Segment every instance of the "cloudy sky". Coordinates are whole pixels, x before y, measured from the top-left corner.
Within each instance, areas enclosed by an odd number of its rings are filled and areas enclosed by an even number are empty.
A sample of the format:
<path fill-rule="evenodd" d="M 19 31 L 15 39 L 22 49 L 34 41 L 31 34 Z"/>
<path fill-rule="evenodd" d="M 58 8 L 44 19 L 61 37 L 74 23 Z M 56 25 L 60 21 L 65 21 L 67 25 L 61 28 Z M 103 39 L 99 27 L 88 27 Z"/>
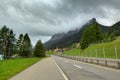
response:
<path fill-rule="evenodd" d="M 61 32 L 66 32 L 72 29 L 79 27 L 92 18 L 96 18 L 99 23 L 106 25 L 111 25 L 118 21 L 120 21 L 120 0 L 0 0 L 0 27 L 4 26 L 2 25 L 6 25 L 10 28 L 13 29 L 17 36 L 18 35 L 21 33 L 29 33 L 29 34 L 31 38 L 33 46 L 35 44 L 37 40 L 41 39 L 44 42 L 48 40 L 53 34 Z"/>

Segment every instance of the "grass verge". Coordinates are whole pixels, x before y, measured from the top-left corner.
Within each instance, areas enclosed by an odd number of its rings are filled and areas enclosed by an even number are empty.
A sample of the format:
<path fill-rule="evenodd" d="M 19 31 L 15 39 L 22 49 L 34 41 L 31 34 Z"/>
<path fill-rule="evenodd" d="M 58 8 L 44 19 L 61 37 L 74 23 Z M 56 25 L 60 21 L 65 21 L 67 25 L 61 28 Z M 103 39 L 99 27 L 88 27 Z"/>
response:
<path fill-rule="evenodd" d="M 32 65 L 41 59 L 42 58 L 19 58 L 21 59 L 16 59 L 4 60 L 0 61 L 0 80 L 7 80 L 11 77 L 20 72 L 26 68 Z"/>
<path fill-rule="evenodd" d="M 107 58 L 120 59 L 120 37 L 117 38 L 117 39 L 111 42 L 104 43 L 98 44 L 93 44 L 89 46 L 89 47 L 84 50 L 78 49 L 69 50 L 64 52 L 64 55 L 70 55 L 75 56 L 88 57 L 103 58 Z"/>

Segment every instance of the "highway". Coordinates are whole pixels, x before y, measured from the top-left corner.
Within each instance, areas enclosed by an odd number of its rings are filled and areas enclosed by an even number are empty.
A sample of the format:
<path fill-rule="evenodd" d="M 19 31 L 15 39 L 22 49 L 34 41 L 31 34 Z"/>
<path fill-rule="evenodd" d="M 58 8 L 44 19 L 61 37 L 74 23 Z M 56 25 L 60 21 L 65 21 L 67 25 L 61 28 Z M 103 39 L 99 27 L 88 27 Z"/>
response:
<path fill-rule="evenodd" d="M 51 57 L 56 61 L 57 65 L 61 68 L 65 75 L 67 76 L 68 80 L 120 80 L 120 70 L 109 68 L 97 65 L 86 63 L 82 62 L 69 59 L 61 57 L 53 56 Z"/>

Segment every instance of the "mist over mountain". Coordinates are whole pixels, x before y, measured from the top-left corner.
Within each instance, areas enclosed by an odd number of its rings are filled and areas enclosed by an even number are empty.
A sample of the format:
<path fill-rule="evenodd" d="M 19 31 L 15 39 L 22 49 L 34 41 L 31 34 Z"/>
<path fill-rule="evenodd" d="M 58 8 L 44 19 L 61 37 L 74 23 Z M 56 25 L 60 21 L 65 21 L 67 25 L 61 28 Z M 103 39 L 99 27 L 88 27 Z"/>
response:
<path fill-rule="evenodd" d="M 59 33 L 52 36 L 50 40 L 44 43 L 44 46 L 48 49 L 52 49 L 58 47 L 60 48 L 67 47 L 73 44 L 74 43 L 79 43 L 82 35 L 82 33 L 86 28 L 95 23 L 96 23 L 100 26 L 104 33 L 108 33 L 113 32 L 118 35 L 120 35 L 120 33 L 117 32 L 120 32 L 120 22 L 117 23 L 111 26 L 105 26 L 101 24 L 98 23 L 95 18 L 93 18 L 86 23 L 86 24 L 79 28 L 72 30 L 71 30 L 66 33 Z M 118 28 L 119 26 L 119 30 Z"/>

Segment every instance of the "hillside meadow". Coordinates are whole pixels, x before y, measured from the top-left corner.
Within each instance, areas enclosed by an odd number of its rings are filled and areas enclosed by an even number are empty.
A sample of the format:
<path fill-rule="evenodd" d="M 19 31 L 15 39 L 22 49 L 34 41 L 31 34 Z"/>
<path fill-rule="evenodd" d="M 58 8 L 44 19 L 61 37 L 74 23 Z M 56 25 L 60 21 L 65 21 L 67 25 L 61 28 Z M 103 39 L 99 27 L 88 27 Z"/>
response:
<path fill-rule="evenodd" d="M 75 49 L 69 50 L 64 52 L 64 55 L 66 55 L 78 56 L 83 57 L 89 57 L 104 58 L 111 58 L 118 59 L 119 58 L 120 60 L 120 37 L 117 37 L 116 40 L 115 40 L 111 42 L 97 44 L 93 44 L 89 46 L 89 47 L 84 50 L 79 49 Z"/>

